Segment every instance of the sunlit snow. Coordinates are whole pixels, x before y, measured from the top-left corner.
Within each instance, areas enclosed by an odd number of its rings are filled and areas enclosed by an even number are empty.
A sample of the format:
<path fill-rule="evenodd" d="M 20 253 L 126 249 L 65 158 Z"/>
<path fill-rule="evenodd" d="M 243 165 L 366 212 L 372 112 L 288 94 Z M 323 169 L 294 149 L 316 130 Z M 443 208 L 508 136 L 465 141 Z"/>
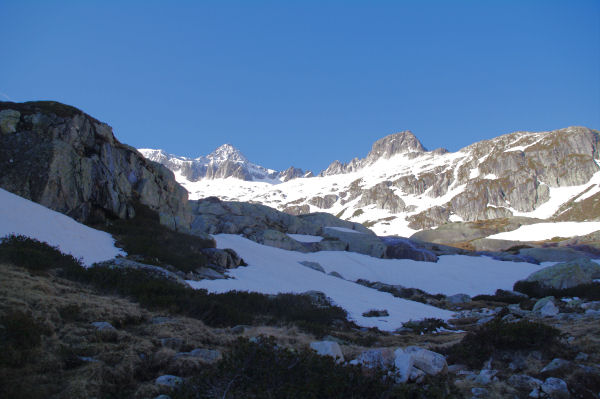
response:
<path fill-rule="evenodd" d="M 557 222 L 555 223 L 539 223 L 522 226 L 515 230 L 501 233 L 490 236 L 487 238 L 494 239 L 521 241 L 532 241 L 547 240 L 556 237 L 561 237 L 565 238 L 585 235 L 600 230 L 600 222 Z"/>

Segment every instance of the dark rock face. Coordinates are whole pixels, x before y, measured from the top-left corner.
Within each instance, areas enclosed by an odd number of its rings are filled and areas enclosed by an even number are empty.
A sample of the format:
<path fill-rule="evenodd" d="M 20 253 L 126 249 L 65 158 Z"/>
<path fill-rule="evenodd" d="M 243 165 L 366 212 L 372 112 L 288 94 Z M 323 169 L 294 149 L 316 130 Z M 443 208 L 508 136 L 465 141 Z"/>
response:
<path fill-rule="evenodd" d="M 129 218 L 134 216 L 134 202 L 138 201 L 158 212 L 162 223 L 174 229 L 188 230 L 191 216 L 187 208 L 187 192 L 175 180 L 172 172 L 161 165 L 146 160 L 133 148 L 123 144 L 115 139 L 111 127 L 72 107 L 53 102 L 8 103 L 0 101 L 0 187 L 86 223 L 103 220 L 107 217 Z"/>

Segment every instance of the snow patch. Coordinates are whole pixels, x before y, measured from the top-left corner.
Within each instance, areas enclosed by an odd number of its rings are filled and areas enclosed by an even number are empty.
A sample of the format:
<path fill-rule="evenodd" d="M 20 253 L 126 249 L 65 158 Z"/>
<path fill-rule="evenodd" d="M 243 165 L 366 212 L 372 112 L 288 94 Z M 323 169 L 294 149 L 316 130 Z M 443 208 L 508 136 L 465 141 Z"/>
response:
<path fill-rule="evenodd" d="M 108 260 L 120 255 L 124 255 L 123 251 L 114 246 L 114 240 L 110 234 L 86 226 L 58 212 L 49 209 L 41 205 L 11 193 L 0 188 L 0 236 L 5 236 L 11 234 L 28 236 L 57 247 L 63 252 L 82 259 L 83 263 L 88 266 L 94 263 Z"/>
<path fill-rule="evenodd" d="M 494 239 L 520 241 L 534 241 L 547 240 L 556 237 L 562 237 L 566 238 L 570 237 L 586 235 L 596 231 L 600 230 L 600 222 L 558 222 L 554 223 L 540 223 L 522 226 L 515 230 L 486 237 L 490 239 Z"/>
<path fill-rule="evenodd" d="M 323 237 L 310 235 L 300 234 L 292 234 L 288 233 L 287 235 L 291 238 L 299 242 L 310 243 L 315 242 L 319 242 L 323 240 Z"/>

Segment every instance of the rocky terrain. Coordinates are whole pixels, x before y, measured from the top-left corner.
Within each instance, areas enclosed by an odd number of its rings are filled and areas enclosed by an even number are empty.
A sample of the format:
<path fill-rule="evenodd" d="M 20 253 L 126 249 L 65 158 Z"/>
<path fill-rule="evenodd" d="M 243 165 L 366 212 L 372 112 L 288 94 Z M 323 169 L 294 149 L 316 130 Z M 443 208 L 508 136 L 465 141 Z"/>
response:
<path fill-rule="evenodd" d="M 600 238 L 594 223 L 597 191 L 597 132 L 581 127 L 541 133 L 516 133 L 475 144 L 455 153 L 427 151 L 410 131 L 379 139 L 366 158 L 334 163 L 317 177 L 297 179 L 301 172 L 290 168 L 285 177 L 252 164 L 228 145 L 194 164 L 195 160 L 172 161 L 174 172 L 116 140 L 110 127 L 75 108 L 52 102 L 0 103 L 0 195 L 3 205 L 0 247 L 0 397 L 13 398 L 133 397 L 138 398 L 308 397 L 415 398 L 597 398 L 600 393 L 600 265 Z M 246 202 L 221 199 L 202 191 L 239 183 Z M 375 235 L 387 223 L 420 230 L 410 238 Z M 569 234 L 534 240 L 520 238 L 547 229 L 548 220 Z M 101 261 L 81 263 L 102 242 Z M 185 179 L 187 189 L 199 187 L 192 201 L 175 179 Z M 12 233 L 9 222 L 30 238 L 44 237 L 51 245 Z"/>
<path fill-rule="evenodd" d="M 316 177 L 292 180 L 279 184 L 239 182 L 231 179 L 221 185 L 213 180 L 191 180 L 182 175 L 177 177 L 195 199 L 211 196 L 216 196 L 222 199 L 261 203 L 292 214 L 327 212 L 346 220 L 362 223 L 371 228 L 379 235 L 394 235 L 409 236 L 418 231 L 437 227 L 448 223 L 515 218 L 524 218 L 563 221 L 584 221 L 597 220 L 600 215 L 597 208 L 600 191 L 600 176 L 598 162 L 598 132 L 584 127 L 571 127 L 547 132 L 517 132 L 472 144 L 454 153 L 441 149 L 427 151 L 411 132 L 405 131 L 387 136 L 377 141 L 364 159 L 356 158 L 347 163 L 336 161 Z M 172 162 L 166 160 L 158 160 L 168 167 Z"/>

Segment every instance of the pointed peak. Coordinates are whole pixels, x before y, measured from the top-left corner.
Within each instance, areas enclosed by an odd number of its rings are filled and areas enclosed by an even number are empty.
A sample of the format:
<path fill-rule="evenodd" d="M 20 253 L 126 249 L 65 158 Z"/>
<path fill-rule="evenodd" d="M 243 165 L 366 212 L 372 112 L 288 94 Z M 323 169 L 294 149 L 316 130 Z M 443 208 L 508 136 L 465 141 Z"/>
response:
<path fill-rule="evenodd" d="M 227 161 L 244 162 L 248 162 L 247 158 L 236 148 L 232 144 L 227 143 L 220 146 L 211 153 L 206 157 L 214 161 Z"/>

